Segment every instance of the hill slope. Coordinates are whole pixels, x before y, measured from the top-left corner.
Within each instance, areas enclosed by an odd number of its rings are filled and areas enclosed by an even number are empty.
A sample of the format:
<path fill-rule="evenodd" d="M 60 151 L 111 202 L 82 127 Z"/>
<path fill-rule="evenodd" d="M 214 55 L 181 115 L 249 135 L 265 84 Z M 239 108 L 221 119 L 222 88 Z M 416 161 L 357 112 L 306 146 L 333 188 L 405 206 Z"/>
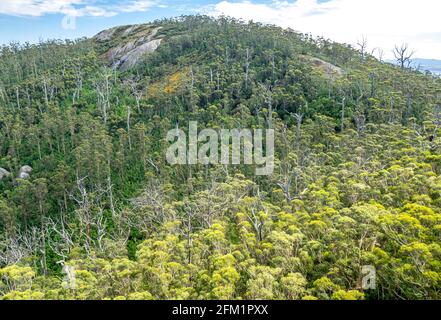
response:
<path fill-rule="evenodd" d="M 440 79 L 384 63 L 344 45 L 271 26 L 243 23 L 226 18 L 189 17 L 110 29 L 90 39 L 3 47 L 0 56 L 0 173 L 0 295 L 5 299 L 409 299 L 440 299 L 441 214 Z M 186 132 L 190 121 L 198 121 L 199 128 L 275 128 L 275 172 L 270 176 L 255 176 L 255 165 L 171 165 L 166 162 L 167 132 L 177 126 Z M 364 278 L 373 267 L 376 275 L 376 287 L 367 287 Z M 61 281 L 63 266 L 67 276 Z"/>

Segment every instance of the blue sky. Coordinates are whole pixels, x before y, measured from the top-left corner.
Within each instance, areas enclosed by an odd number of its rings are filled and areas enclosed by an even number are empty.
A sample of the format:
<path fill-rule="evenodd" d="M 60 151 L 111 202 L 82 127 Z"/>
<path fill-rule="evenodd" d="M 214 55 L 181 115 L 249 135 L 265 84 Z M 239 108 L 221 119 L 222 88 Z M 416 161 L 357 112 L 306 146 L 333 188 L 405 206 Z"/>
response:
<path fill-rule="evenodd" d="M 272 0 L 119 0 L 0 0 L 0 44 L 6 44 L 11 41 L 36 42 L 40 39 L 69 39 L 93 35 L 104 29 L 119 25 L 141 23 L 164 17 L 171 17 L 186 14 L 204 13 L 215 16 L 223 14 L 243 19 L 275 24 L 318 36 L 324 36 L 337 41 L 356 45 L 358 40 L 363 37 L 367 38 L 369 49 L 377 55 L 383 52 L 385 58 L 391 58 L 394 44 L 408 43 L 416 52 L 416 56 L 423 58 L 434 58 L 441 59 L 441 26 L 438 15 L 441 10 L 441 1 L 435 0 Z"/>
<path fill-rule="evenodd" d="M 65 0 L 57 1 L 63 5 L 53 9 L 38 8 L 38 3 L 42 0 L 30 1 L 23 1 L 23 6 L 17 10 L 13 10 L 5 7 L 6 0 L 0 0 L 0 43 L 5 44 L 11 41 L 30 42 L 37 42 L 40 38 L 47 39 L 70 39 L 93 35 L 104 29 L 118 25 L 144 23 L 158 18 L 178 16 L 182 14 L 189 14 L 194 13 L 201 5 L 205 5 L 209 1 L 191 1 L 191 7 L 189 1 L 139 1 L 146 3 L 148 6 L 138 8 L 132 12 L 124 12 L 124 5 L 129 6 L 137 1 L 116 1 L 112 0 L 88 1 L 71 1 L 72 4 Z M 63 27 L 63 19 L 68 16 L 72 6 L 75 19 L 75 28 L 67 27 Z M 98 13 L 90 12 L 81 12 L 81 9 L 89 6 L 95 6 L 98 8 L 103 8 L 103 11 Z M 37 8 L 31 6 L 32 2 L 37 3 Z M 19 10 L 27 6 L 28 10 Z M 121 6 L 113 10 L 113 6 Z M 50 1 L 48 1 L 54 3 L 58 0 Z M 18 0 L 13 0 L 9 2 L 15 2 Z M 75 10 L 79 10 L 78 14 Z"/>

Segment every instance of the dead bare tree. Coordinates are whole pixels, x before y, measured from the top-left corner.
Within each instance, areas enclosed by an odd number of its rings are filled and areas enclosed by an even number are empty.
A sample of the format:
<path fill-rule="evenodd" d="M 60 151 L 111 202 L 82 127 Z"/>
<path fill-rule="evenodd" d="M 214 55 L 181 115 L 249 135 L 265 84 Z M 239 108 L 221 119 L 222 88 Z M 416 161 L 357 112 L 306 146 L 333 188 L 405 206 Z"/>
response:
<path fill-rule="evenodd" d="M 245 67 L 245 88 L 248 89 L 249 74 L 250 58 L 251 57 L 250 53 L 250 49 L 248 47 L 246 50 Z"/>
<path fill-rule="evenodd" d="M 436 104 L 434 108 L 434 119 L 433 124 L 434 122 L 434 128 L 433 133 L 431 138 L 432 142 L 431 146 L 433 150 L 436 146 L 436 145 L 438 137 L 438 131 L 441 124 L 441 108 L 439 104 Z"/>
<path fill-rule="evenodd" d="M 265 227 L 265 221 L 262 217 L 260 213 L 263 212 L 266 214 L 269 214 L 269 211 L 266 205 L 263 204 L 262 197 L 260 193 L 259 189 L 257 189 L 255 197 L 256 201 L 249 205 L 246 214 L 245 212 L 247 218 L 249 222 L 252 226 L 256 234 L 258 242 L 260 242 L 264 240 L 267 231 Z"/>
<path fill-rule="evenodd" d="M 141 82 L 139 77 L 134 77 L 136 78 L 131 78 L 126 81 L 125 83 L 129 88 L 133 97 L 135 100 L 137 107 L 138 114 L 139 113 L 141 113 L 140 103 L 144 95 L 145 89 L 146 88 L 141 87 L 140 82 Z"/>
<path fill-rule="evenodd" d="M 91 229 L 92 223 L 91 210 L 92 206 L 91 202 L 89 198 L 89 193 L 86 188 L 85 183 L 86 177 L 81 178 L 77 175 L 77 182 L 76 180 L 77 188 L 77 194 L 71 194 L 70 196 L 74 201 L 77 204 L 78 208 L 75 212 L 77 216 L 79 223 L 81 237 L 85 237 L 85 248 L 87 252 L 90 252 L 92 239 L 91 238 Z"/>
<path fill-rule="evenodd" d="M 357 131 L 357 135 L 359 138 L 363 136 L 365 128 L 366 120 L 366 118 L 363 112 L 361 111 L 356 111 L 356 112 L 354 115 L 354 121 L 356 125 Z"/>
<path fill-rule="evenodd" d="M 42 88 L 44 93 L 44 97 L 46 106 L 47 108 L 49 104 L 48 92 L 49 88 L 48 89 L 49 84 L 49 80 L 44 74 L 42 77 Z"/>
<path fill-rule="evenodd" d="M 96 236 L 96 242 L 100 250 L 103 251 L 104 247 L 103 246 L 103 240 L 107 233 L 106 228 L 107 224 L 107 220 L 104 216 L 104 212 L 102 208 L 98 208 L 98 212 L 93 222 L 93 224 L 96 230 L 97 235 Z"/>
<path fill-rule="evenodd" d="M 139 88 L 139 79 L 137 78 L 132 78 L 127 80 L 126 80 L 124 84 L 130 89 L 131 93 L 134 98 L 136 102 L 138 113 L 142 112 L 141 111 L 140 106 L 140 102 L 144 94 L 143 90 Z M 127 133 L 128 137 L 129 149 L 130 151 L 132 149 L 131 134 L 130 135 L 131 125 L 131 113 L 132 109 L 129 103 L 127 106 Z"/>
<path fill-rule="evenodd" d="M 346 99 L 346 97 L 343 97 L 341 104 L 342 107 L 341 112 L 341 132 L 345 131 L 344 130 L 345 113 Z"/>
<path fill-rule="evenodd" d="M 114 216 L 112 217 L 112 221 L 114 225 L 113 232 L 109 233 L 109 237 L 115 242 L 120 243 L 124 246 L 126 245 L 130 237 L 131 231 L 133 226 L 130 222 L 130 209 L 125 209 L 116 212 Z"/>
<path fill-rule="evenodd" d="M 305 114 L 295 113 L 291 113 L 291 115 L 296 121 L 296 149 L 298 150 L 300 149 L 301 139 L 301 126 L 303 121 L 304 115 Z"/>
<path fill-rule="evenodd" d="M 162 187 L 156 182 L 151 182 L 142 195 L 136 198 L 130 199 L 130 201 L 135 210 L 134 214 L 127 217 L 127 222 L 133 227 L 137 227 L 142 232 L 146 234 L 154 230 L 156 226 L 163 224 L 174 219 L 173 214 L 166 208 L 165 201 L 165 195 Z"/>
<path fill-rule="evenodd" d="M 264 101 L 267 106 L 267 127 L 268 129 L 272 129 L 273 123 L 273 93 L 271 87 L 263 84 L 259 84 L 263 97 Z"/>
<path fill-rule="evenodd" d="M 366 117 L 362 102 L 362 100 L 364 97 L 364 90 L 363 85 L 359 82 L 358 86 L 360 93 L 359 97 L 356 100 L 356 109 L 353 118 L 356 125 L 357 131 L 357 135 L 360 139 L 364 134 L 365 127 L 366 121 Z"/>
<path fill-rule="evenodd" d="M 41 229 L 36 227 L 26 230 L 26 231 L 19 229 L 14 233 L 14 235 L 0 242 L 0 265 L 11 265 L 16 264 L 25 259 L 31 257 L 39 257 L 40 269 L 45 274 L 47 270 L 46 251 L 46 240 L 48 237 L 48 228 L 44 225 Z"/>
<path fill-rule="evenodd" d="M 83 86 L 83 76 L 84 74 L 82 70 L 81 65 L 77 65 L 74 67 L 75 81 L 76 87 L 73 94 L 73 102 L 75 105 L 76 100 L 80 98 L 80 96 Z"/>
<path fill-rule="evenodd" d="M 276 184 L 280 187 L 284 195 L 287 202 L 292 202 L 293 198 L 291 194 L 291 187 L 293 182 L 293 178 L 296 178 L 297 171 L 289 161 L 286 161 L 280 165 L 280 169 L 281 173 L 279 178 Z"/>
<path fill-rule="evenodd" d="M 190 265 L 192 262 L 192 235 L 194 231 L 194 227 L 193 222 L 194 214 L 192 206 L 186 203 L 185 208 L 185 213 L 186 217 L 183 221 L 183 225 L 184 227 L 181 232 L 183 236 L 187 239 L 187 260 Z"/>
<path fill-rule="evenodd" d="M 383 62 L 384 60 L 384 54 L 385 54 L 383 49 L 378 47 L 379 48 L 375 48 L 372 52 L 372 54 L 373 56 L 376 50 L 378 54 L 378 58 L 380 62 Z"/>
<path fill-rule="evenodd" d="M 390 124 L 394 122 L 395 114 L 395 107 L 394 109 L 395 103 L 395 99 L 393 95 L 391 93 L 389 100 L 389 110 L 388 123 Z"/>
<path fill-rule="evenodd" d="M 5 103 L 7 103 L 7 96 L 4 84 L 0 81 L 0 100 Z"/>
<path fill-rule="evenodd" d="M 106 195 L 110 197 L 108 188 L 113 186 L 106 185 L 106 187 L 100 186 L 96 186 L 88 187 L 86 183 L 87 177 L 81 178 L 77 175 L 77 187 L 75 192 L 70 194 L 70 196 L 76 204 L 77 208 L 75 211 L 79 229 L 77 233 L 84 242 L 84 248 L 89 254 L 92 248 L 97 248 L 102 251 L 104 250 L 103 242 L 104 238 L 107 234 L 107 223 L 104 214 L 103 204 L 105 203 Z M 113 206 L 112 208 L 111 206 L 112 214 L 115 215 Z"/>
<path fill-rule="evenodd" d="M 359 49 L 361 56 L 362 61 L 364 61 L 366 57 L 367 53 L 368 42 L 366 37 L 363 34 L 362 38 L 357 41 L 357 45 Z"/>
<path fill-rule="evenodd" d="M 398 64 L 401 68 L 402 69 L 408 68 L 411 64 L 412 60 L 411 60 L 415 52 L 415 51 L 409 49 L 409 45 L 407 44 L 402 44 L 401 46 L 395 45 L 395 47 L 393 51 L 393 53 Z"/>
<path fill-rule="evenodd" d="M 189 84 L 190 98 L 190 107 L 193 112 L 193 110 L 195 101 L 194 97 L 195 98 L 194 90 L 196 81 L 194 69 L 193 71 L 193 66 L 190 67 L 190 68 L 190 78 L 191 80 Z"/>
<path fill-rule="evenodd" d="M 112 72 L 114 72 L 106 67 L 101 74 L 101 79 L 96 83 L 97 99 L 97 104 L 100 109 L 104 123 L 105 124 L 107 123 L 108 115 L 111 109 L 111 103 L 110 103 L 112 88 L 111 79 L 113 75 Z"/>
<path fill-rule="evenodd" d="M 17 232 L 17 233 L 1 242 L 0 243 L 0 265 L 11 265 L 19 263 L 23 259 L 30 256 L 32 254 L 32 250 L 30 250 L 24 245 L 22 240 L 23 236 L 21 232 Z"/>
<path fill-rule="evenodd" d="M 48 229 L 48 239 L 47 243 L 48 245 L 54 253 L 66 260 L 71 250 L 75 246 L 73 236 L 74 232 L 68 228 L 67 229 L 63 220 L 58 223 L 50 218 L 46 220 L 46 224 Z M 57 237 L 51 236 L 53 235 L 57 235 Z"/>

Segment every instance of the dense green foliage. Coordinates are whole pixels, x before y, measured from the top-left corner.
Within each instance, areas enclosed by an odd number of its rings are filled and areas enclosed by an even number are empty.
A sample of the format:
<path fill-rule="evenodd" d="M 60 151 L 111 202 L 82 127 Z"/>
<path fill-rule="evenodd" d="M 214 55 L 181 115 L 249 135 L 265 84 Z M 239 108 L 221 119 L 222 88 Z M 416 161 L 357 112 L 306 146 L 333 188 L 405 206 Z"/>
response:
<path fill-rule="evenodd" d="M 384 63 L 344 45 L 269 26 L 200 16 L 154 22 L 163 38 L 161 46 L 130 71 L 120 72 L 107 68 L 105 58 L 108 48 L 93 40 L 3 46 L 0 55 L 0 166 L 13 174 L 0 180 L 0 295 L 5 299 L 437 299 L 441 298 L 441 140 L 439 136 L 441 79 Z M 202 128 L 274 128 L 276 133 L 276 169 L 272 176 L 255 176 L 253 165 L 220 166 L 211 165 L 169 166 L 166 161 L 166 132 L 176 126 L 186 128 L 189 121 L 198 121 Z M 363 267 L 372 264 L 377 272 L 376 290 L 362 290 Z M 67 285 L 61 266 L 75 267 L 75 289 Z M 34 168 L 30 179 L 16 179 L 18 170 L 26 164 Z"/>

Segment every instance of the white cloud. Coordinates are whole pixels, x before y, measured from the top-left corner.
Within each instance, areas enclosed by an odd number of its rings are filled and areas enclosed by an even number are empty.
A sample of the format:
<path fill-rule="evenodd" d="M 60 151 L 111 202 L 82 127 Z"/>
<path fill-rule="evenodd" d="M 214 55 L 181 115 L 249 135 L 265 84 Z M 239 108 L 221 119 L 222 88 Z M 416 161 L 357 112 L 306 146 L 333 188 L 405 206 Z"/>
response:
<path fill-rule="evenodd" d="M 82 0 L 61 0 L 55 1 L 45 0 L 41 1 L 35 0 L 2 0 L 0 3 L 0 14 L 19 15 L 36 16 L 40 16 L 46 13 L 56 13 L 63 12 L 72 5 L 77 4 L 81 4 Z"/>
<path fill-rule="evenodd" d="M 123 12 L 127 13 L 132 12 L 147 11 L 159 3 L 157 0 L 134 0 L 116 1 L 90 0 L 0 0 L 0 14 L 22 16 L 42 16 L 48 14 L 63 14 L 77 17 L 86 16 L 113 16 Z"/>
<path fill-rule="evenodd" d="M 208 8 L 208 13 L 215 16 L 223 14 L 228 16 L 278 25 L 286 28 L 288 27 L 306 33 L 311 33 L 316 36 L 324 36 L 336 41 L 354 44 L 364 35 L 368 39 L 368 43 L 371 50 L 377 47 L 384 49 L 385 54 L 389 59 L 392 55 L 391 51 L 395 44 L 407 43 L 416 50 L 416 56 L 424 58 L 436 58 L 441 59 L 441 27 L 439 16 L 441 9 L 441 0 L 331 0 L 321 3 L 316 0 L 299 0 L 297 1 L 274 1 L 268 4 L 256 3 L 249 1 L 234 2 L 230 1 L 222 1 Z"/>
<path fill-rule="evenodd" d="M 153 6 L 157 4 L 157 2 L 155 1 L 147 1 L 140 0 L 136 1 L 129 1 L 127 4 L 116 7 L 118 8 L 123 12 L 134 12 L 145 11 L 149 9 Z"/>

